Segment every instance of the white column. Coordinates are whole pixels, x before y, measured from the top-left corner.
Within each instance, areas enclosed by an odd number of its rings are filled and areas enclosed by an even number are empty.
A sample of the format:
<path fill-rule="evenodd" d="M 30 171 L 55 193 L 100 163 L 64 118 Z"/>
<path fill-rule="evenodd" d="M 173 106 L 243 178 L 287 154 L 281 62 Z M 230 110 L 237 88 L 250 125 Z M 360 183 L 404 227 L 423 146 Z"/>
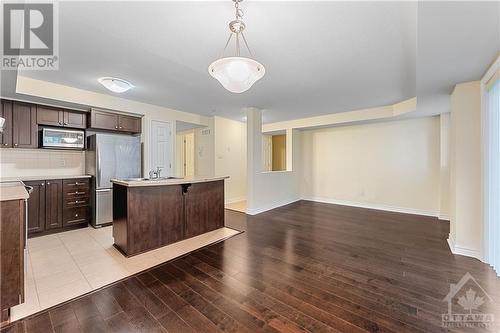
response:
<path fill-rule="evenodd" d="M 262 171 L 262 115 L 261 110 L 254 108 L 246 108 L 244 109 L 247 119 L 247 209 L 255 208 L 255 199 L 256 191 L 255 187 L 257 174 Z"/>

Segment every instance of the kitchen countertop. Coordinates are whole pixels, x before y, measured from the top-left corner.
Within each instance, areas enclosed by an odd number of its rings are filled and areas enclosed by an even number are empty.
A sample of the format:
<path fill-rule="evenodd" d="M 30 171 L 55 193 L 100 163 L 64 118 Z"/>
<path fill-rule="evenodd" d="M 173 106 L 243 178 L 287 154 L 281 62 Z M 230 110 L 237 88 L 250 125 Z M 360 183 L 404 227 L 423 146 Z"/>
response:
<path fill-rule="evenodd" d="M 112 179 L 111 182 L 117 184 L 128 187 L 140 187 L 155 186 L 178 185 L 187 184 L 208 182 L 221 180 L 229 178 L 229 176 L 215 176 L 211 177 L 207 176 L 199 176 L 195 177 L 190 177 L 173 179 L 157 180 L 130 180 Z"/>
<path fill-rule="evenodd" d="M 29 195 L 26 189 L 24 184 L 20 181 L 13 181 L 9 182 L 4 182 L 0 183 L 0 201 L 21 200 L 28 199 Z"/>
<path fill-rule="evenodd" d="M 93 176 L 87 175 L 62 175 L 64 176 L 58 175 L 60 176 L 54 175 L 51 175 L 47 176 L 28 176 L 8 177 L 4 177 L 0 178 L 0 182 L 19 181 L 30 181 L 43 180 L 64 179 L 69 179 L 86 178 L 90 178 Z"/>

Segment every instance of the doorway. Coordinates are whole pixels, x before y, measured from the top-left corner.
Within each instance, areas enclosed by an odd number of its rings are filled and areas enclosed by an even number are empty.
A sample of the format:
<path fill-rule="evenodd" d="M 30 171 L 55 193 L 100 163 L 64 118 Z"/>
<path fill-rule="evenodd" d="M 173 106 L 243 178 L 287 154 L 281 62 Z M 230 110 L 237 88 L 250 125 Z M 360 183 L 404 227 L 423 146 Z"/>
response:
<path fill-rule="evenodd" d="M 177 134 L 176 140 L 178 144 L 178 164 L 177 166 L 178 170 L 177 175 L 180 177 L 191 177 L 195 175 L 195 134 L 193 130 L 182 132 Z"/>

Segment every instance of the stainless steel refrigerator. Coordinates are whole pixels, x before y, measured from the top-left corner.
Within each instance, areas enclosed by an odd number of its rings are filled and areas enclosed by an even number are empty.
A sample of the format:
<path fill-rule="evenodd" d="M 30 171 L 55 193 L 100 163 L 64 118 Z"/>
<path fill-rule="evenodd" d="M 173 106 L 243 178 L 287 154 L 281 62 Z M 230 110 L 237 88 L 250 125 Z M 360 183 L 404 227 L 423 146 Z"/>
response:
<path fill-rule="evenodd" d="M 137 178 L 141 176 L 141 145 L 139 136 L 135 136 L 115 134 L 108 134 L 96 133 L 87 138 L 88 142 L 86 154 L 86 167 L 87 173 L 93 175 L 92 198 L 92 215 L 91 224 L 95 227 L 99 227 L 111 223 L 113 219 L 113 196 L 111 179 Z"/>

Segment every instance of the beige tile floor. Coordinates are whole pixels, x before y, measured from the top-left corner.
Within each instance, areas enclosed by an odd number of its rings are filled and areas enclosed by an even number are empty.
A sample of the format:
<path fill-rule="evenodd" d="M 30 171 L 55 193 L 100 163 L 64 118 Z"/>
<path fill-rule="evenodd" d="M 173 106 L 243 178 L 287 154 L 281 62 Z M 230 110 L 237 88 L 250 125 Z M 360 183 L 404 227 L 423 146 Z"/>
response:
<path fill-rule="evenodd" d="M 237 202 L 231 203 L 225 205 L 225 208 L 232 210 L 241 212 L 246 213 L 246 201 L 241 201 Z"/>
<path fill-rule="evenodd" d="M 223 228 L 139 255 L 129 258 L 124 257 L 120 252 L 113 247 L 112 227 L 107 227 L 96 229 L 90 227 L 81 229 L 29 239 L 28 246 L 27 271 L 25 275 L 25 302 L 12 308 L 11 320 L 19 319 L 86 293 L 146 269 L 222 239 L 235 235 L 238 231 L 228 228 Z"/>

